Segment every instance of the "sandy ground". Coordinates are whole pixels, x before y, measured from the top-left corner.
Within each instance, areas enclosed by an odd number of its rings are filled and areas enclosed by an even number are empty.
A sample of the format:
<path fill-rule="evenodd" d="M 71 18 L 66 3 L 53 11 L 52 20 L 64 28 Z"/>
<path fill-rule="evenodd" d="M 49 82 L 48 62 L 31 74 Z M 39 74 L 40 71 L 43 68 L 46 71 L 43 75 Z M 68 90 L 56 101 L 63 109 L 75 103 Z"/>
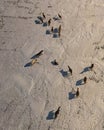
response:
<path fill-rule="evenodd" d="M 35 0 L 0 0 L 0 130 L 104 130 L 104 0 Z M 29 64 L 36 53 L 37 53 L 41 50 L 44 50 L 43 54 L 37 59 L 39 63 L 37 63 L 32 66 Z M 80 94 L 78 98 L 73 98 L 72 89 L 76 90 L 78 86 L 80 90 Z M 52 119 L 54 113 L 60 105 L 61 107 L 60 112 L 56 120 Z M 37 17 L 42 16 L 42 12 L 45 12 L 46 18 L 43 23 L 42 25 Z M 72 68 L 73 72 L 72 77 L 70 74 L 66 75 L 68 69 L 68 65 Z M 87 76 L 87 84 L 81 84 L 80 80 Z M 60 24 L 62 27 L 61 35 L 59 38 L 57 31 Z M 94 67 L 93 71 L 86 71 L 87 69 L 94 62 Z M 45 22 L 46 22 L 51 18 L 52 20 L 50 26 L 45 26 Z M 51 63 L 55 59 L 58 61 L 59 65 L 55 66 Z M 58 13 L 62 15 L 62 19 L 55 20 L 52 18 L 57 18 Z M 54 34 L 50 33 L 50 30 L 53 25 L 54 30 Z"/>

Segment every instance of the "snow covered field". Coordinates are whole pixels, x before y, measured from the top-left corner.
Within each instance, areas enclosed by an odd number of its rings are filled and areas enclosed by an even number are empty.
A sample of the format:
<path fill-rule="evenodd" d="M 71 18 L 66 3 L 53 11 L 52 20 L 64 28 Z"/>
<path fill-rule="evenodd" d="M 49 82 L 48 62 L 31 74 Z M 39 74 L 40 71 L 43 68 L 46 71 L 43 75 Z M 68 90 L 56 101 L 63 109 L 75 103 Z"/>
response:
<path fill-rule="evenodd" d="M 104 130 L 104 0 L 0 0 L 0 130 Z M 58 117 L 54 120 L 53 117 L 55 112 L 60 105 L 61 107 Z M 73 97 L 73 89 L 76 91 L 78 87 L 80 92 L 79 97 Z M 44 12 L 46 19 L 43 20 L 44 24 L 40 22 L 39 17 L 43 17 L 41 12 Z M 44 50 L 42 55 L 36 58 L 36 54 L 42 50 Z M 83 85 L 82 80 L 86 75 L 87 79 L 87 83 Z M 88 68 L 91 64 L 94 64 L 94 67 L 92 71 L 89 71 Z M 68 65 L 72 68 L 73 74 L 68 73 Z M 37 59 L 37 63 L 31 66 L 32 59 Z M 58 29 L 61 24 L 61 35 L 59 38 Z M 55 58 L 59 65 L 54 65 L 53 62 Z M 51 20 L 50 26 L 47 25 L 47 22 L 50 18 Z M 62 15 L 62 19 L 58 18 L 58 14 Z M 53 33 L 50 31 L 53 26 Z"/>

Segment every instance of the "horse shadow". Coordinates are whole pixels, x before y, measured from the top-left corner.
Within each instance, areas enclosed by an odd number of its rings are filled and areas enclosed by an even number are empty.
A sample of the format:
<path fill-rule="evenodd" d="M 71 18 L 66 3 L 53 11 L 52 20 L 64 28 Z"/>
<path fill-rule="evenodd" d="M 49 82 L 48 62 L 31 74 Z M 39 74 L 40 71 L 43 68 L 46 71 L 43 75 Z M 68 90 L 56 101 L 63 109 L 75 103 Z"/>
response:
<path fill-rule="evenodd" d="M 89 68 L 91 67 L 85 67 L 81 73 L 79 74 L 82 74 L 89 71 L 90 69 Z"/>
<path fill-rule="evenodd" d="M 54 33 L 56 34 L 53 34 L 53 38 L 58 38 L 58 34 Z"/>
<path fill-rule="evenodd" d="M 58 33 L 59 32 L 57 28 L 56 27 L 53 31 L 53 33 Z"/>
<path fill-rule="evenodd" d="M 64 71 L 63 69 L 59 71 L 61 72 L 59 73 L 61 73 L 63 77 L 68 77 L 69 75 L 67 71 Z"/>
<path fill-rule="evenodd" d="M 51 32 L 50 30 L 46 30 L 46 34 L 48 35 L 52 33 Z"/>
<path fill-rule="evenodd" d="M 35 20 L 35 24 L 42 24 L 39 20 Z"/>
<path fill-rule="evenodd" d="M 42 16 L 37 16 L 38 19 L 43 19 Z"/>
<path fill-rule="evenodd" d="M 25 67 L 31 67 L 32 66 L 31 62 L 28 62 L 28 63 L 23 66 Z"/>
<path fill-rule="evenodd" d="M 43 25 L 43 27 L 46 27 L 47 26 L 47 22 L 44 22 Z"/>
<path fill-rule="evenodd" d="M 76 94 L 72 92 L 69 92 L 68 96 L 69 94 L 69 100 L 70 100 L 74 99 Z"/>
<path fill-rule="evenodd" d="M 33 59 L 39 58 L 39 55 L 36 55 L 35 53 L 35 55 L 30 58 Z"/>
<path fill-rule="evenodd" d="M 46 120 L 50 120 L 54 119 L 54 114 L 53 110 L 49 112 L 47 118 L 46 116 Z"/>
<path fill-rule="evenodd" d="M 81 80 L 76 81 L 76 86 L 79 86 L 84 84 L 83 81 L 83 79 L 79 79 Z"/>
<path fill-rule="evenodd" d="M 53 16 L 53 20 L 55 20 L 53 21 L 60 20 L 59 18 L 55 16 L 54 18 Z"/>

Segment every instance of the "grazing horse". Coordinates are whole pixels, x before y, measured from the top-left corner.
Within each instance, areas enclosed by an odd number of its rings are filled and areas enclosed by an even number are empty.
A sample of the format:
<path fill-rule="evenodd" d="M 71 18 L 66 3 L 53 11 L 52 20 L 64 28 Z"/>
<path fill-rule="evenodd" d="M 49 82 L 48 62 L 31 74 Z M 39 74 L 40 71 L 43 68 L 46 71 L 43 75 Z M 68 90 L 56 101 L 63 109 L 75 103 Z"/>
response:
<path fill-rule="evenodd" d="M 42 17 L 38 17 L 38 18 L 43 24 L 43 18 Z"/>
<path fill-rule="evenodd" d="M 58 30 L 59 34 L 59 38 L 61 34 L 61 25 L 60 25 Z"/>
<path fill-rule="evenodd" d="M 61 33 L 59 33 L 59 38 L 61 35 Z"/>
<path fill-rule="evenodd" d="M 62 18 L 62 17 L 59 13 L 58 15 L 61 20 Z"/>
<path fill-rule="evenodd" d="M 53 32 L 53 26 L 51 29 L 51 32 Z"/>
<path fill-rule="evenodd" d="M 51 19 L 49 19 L 48 21 L 48 25 L 49 27 L 51 23 Z"/>
<path fill-rule="evenodd" d="M 58 65 L 58 61 L 57 63 L 56 58 L 53 62 L 54 65 Z"/>
<path fill-rule="evenodd" d="M 44 19 L 46 19 L 46 17 L 44 13 L 42 13 Z"/>
<path fill-rule="evenodd" d="M 55 110 L 55 115 L 54 119 L 56 119 L 59 114 L 61 106 L 60 108 L 60 105 L 56 111 Z"/>
<path fill-rule="evenodd" d="M 79 95 L 79 88 L 77 88 L 76 95 L 77 98 Z"/>
<path fill-rule="evenodd" d="M 84 77 L 83 81 L 84 83 L 85 85 L 87 81 L 87 77 Z"/>
<path fill-rule="evenodd" d="M 88 68 L 91 70 L 94 68 L 94 64 L 90 64 L 92 65 Z"/>
<path fill-rule="evenodd" d="M 68 66 L 69 71 L 71 74 L 72 76 L 72 68 L 71 70 L 70 66 Z"/>
<path fill-rule="evenodd" d="M 43 51 L 42 49 L 41 51 L 36 54 L 35 56 L 38 57 L 41 55 L 42 55 Z"/>

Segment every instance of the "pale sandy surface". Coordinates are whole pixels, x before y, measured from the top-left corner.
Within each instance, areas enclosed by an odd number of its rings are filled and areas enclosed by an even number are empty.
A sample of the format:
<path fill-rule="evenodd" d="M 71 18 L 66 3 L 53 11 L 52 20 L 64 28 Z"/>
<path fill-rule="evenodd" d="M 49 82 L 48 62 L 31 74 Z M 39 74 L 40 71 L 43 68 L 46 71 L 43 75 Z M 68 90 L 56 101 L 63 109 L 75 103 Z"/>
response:
<path fill-rule="evenodd" d="M 0 0 L 0 130 L 104 130 L 104 0 Z M 62 20 L 58 20 L 54 21 L 53 19 L 50 27 L 46 26 L 45 28 L 42 24 L 36 24 L 37 16 L 41 16 L 41 12 L 44 12 L 46 16 L 46 21 L 50 18 L 55 17 L 59 12 L 62 16 Z M 27 63 L 31 61 L 31 57 L 33 56 L 42 49 L 44 50 L 44 54 L 37 60 L 40 62 L 30 67 L 24 67 Z M 62 28 L 61 38 L 53 38 L 53 34 L 46 34 L 47 30 L 49 30 L 52 26 L 55 28 L 59 27 L 60 24 Z M 54 121 L 51 119 L 47 118 L 49 112 L 58 108 L 58 106 L 61 106 L 61 110 L 58 118 Z M 80 96 L 74 99 L 70 99 L 70 93 L 74 87 L 75 91 L 78 86 L 80 89 Z M 73 69 L 73 76 L 64 77 L 60 72 L 61 70 L 68 71 L 67 64 Z M 89 66 L 94 62 L 94 71 L 90 71 L 80 74 L 84 68 Z M 86 75 L 87 76 L 88 80 L 86 84 L 83 85 L 75 84 Z M 51 63 L 55 58 L 59 63 L 58 67 L 51 64 Z"/>

